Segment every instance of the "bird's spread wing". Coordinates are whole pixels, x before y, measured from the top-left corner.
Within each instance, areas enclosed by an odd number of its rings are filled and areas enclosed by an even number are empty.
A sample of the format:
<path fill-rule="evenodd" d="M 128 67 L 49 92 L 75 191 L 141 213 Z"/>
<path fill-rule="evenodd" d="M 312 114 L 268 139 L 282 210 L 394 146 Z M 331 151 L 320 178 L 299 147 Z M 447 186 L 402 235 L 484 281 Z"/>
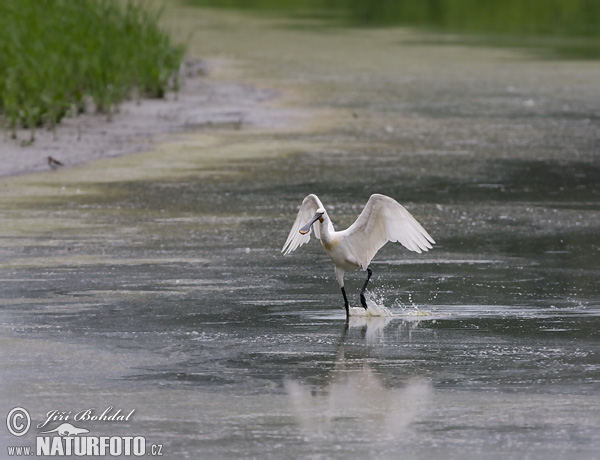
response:
<path fill-rule="evenodd" d="M 356 221 L 344 232 L 349 241 L 348 246 L 363 269 L 367 267 L 379 249 L 388 241 L 399 242 L 408 249 L 420 253 L 432 248 L 431 244 L 436 242 L 407 210 L 392 198 L 378 194 L 373 194 L 370 198 Z"/>
<path fill-rule="evenodd" d="M 300 233 L 300 229 L 309 222 L 319 208 L 323 208 L 322 203 L 316 195 L 310 193 L 303 201 L 300 207 L 295 221 L 291 229 L 286 242 L 281 250 L 285 256 L 310 240 L 311 231 L 303 235 Z M 315 236 L 320 239 L 319 228 L 317 224 L 310 229 L 314 229 Z"/>

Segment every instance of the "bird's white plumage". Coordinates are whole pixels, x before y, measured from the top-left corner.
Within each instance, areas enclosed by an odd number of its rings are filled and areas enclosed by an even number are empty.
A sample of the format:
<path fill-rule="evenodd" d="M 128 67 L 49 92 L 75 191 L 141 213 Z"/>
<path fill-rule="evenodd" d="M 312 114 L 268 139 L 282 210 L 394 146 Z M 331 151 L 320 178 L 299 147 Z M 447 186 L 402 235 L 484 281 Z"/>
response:
<path fill-rule="evenodd" d="M 322 203 L 316 195 L 310 193 L 303 201 L 300 207 L 295 221 L 283 247 L 282 252 L 286 255 L 295 250 L 310 240 L 311 230 L 306 234 L 301 234 L 300 230 L 315 214 L 318 208 L 323 208 Z M 319 226 L 314 226 L 315 236 L 320 239 Z"/>
<path fill-rule="evenodd" d="M 365 290 L 373 271 L 368 267 L 372 259 L 380 248 L 389 241 L 399 242 L 408 249 L 420 253 L 432 248 L 434 240 L 405 208 L 393 199 L 384 195 L 372 194 L 363 210 L 355 222 L 346 230 L 336 232 L 325 209 L 317 196 L 311 193 L 303 201 L 299 209 L 298 214 L 282 250 L 283 254 L 288 254 L 309 241 L 312 227 L 323 247 L 333 262 L 337 281 L 342 291 L 347 317 L 352 314 L 344 287 L 344 274 L 346 270 L 367 269 L 368 276 L 361 292 L 361 305 L 367 310 Z"/>
<path fill-rule="evenodd" d="M 363 210 L 355 222 L 347 229 L 340 232 L 340 236 L 346 240 L 352 254 L 356 258 L 362 269 L 366 269 L 378 250 L 389 241 L 394 242 L 399 242 L 408 249 L 420 253 L 432 248 L 431 244 L 436 242 L 405 208 L 393 199 L 385 195 L 373 194 L 369 199 Z"/>
<path fill-rule="evenodd" d="M 366 269 L 372 259 L 380 248 L 389 241 L 394 242 L 399 242 L 408 249 L 420 253 L 432 248 L 433 239 L 427 232 L 407 210 L 395 200 L 387 196 L 379 194 L 372 194 L 357 220 L 348 229 L 336 232 L 326 212 L 322 223 L 316 222 L 313 226 L 316 237 L 323 240 L 323 245 L 337 267 L 344 270 L 353 265 L 356 268 Z M 316 195 L 310 194 L 303 201 L 299 209 L 298 214 L 282 250 L 283 254 L 288 254 L 309 241 L 311 232 L 303 235 L 299 230 L 312 218 L 318 209 L 324 208 L 322 203 Z M 321 238 L 321 232 L 324 232 L 324 238 Z"/>

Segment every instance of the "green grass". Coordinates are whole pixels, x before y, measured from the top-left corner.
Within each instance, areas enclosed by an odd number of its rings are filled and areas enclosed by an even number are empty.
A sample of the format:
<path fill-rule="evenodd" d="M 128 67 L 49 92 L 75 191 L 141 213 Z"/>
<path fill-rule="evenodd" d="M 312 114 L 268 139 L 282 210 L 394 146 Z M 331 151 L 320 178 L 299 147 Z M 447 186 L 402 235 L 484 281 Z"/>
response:
<path fill-rule="evenodd" d="M 139 4 L 118 2 L 111 0 L 0 0 L 0 114 L 5 128 L 14 130 L 19 127 L 35 128 L 44 125 L 54 127 L 68 113 L 83 112 L 91 106 L 98 112 L 110 115 L 119 103 L 135 94 L 162 98 L 169 89 L 177 89 L 179 68 L 183 55 L 183 47 L 174 45 L 167 34 L 158 27 L 159 12 L 150 11 Z"/>

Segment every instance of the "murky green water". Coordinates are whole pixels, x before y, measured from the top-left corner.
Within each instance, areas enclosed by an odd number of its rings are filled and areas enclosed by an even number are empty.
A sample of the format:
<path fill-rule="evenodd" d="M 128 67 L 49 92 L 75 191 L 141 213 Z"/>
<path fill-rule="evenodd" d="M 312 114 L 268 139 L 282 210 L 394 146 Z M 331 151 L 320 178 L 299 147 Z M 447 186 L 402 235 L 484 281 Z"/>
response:
<path fill-rule="evenodd" d="M 490 0 L 483 2 L 468 0 L 375 0 L 289 0 L 285 2 L 270 0 L 182 0 L 184 4 L 231 10 L 235 9 L 262 15 L 284 15 L 294 18 L 310 18 L 312 22 L 304 23 L 302 27 L 381 27 L 400 26 L 456 34 L 442 39 L 438 45 L 452 41 L 465 44 L 488 45 L 513 48 L 534 47 L 540 55 L 574 59 L 600 59 L 600 7 L 591 0 L 532 0 L 525 2 L 518 0 Z"/>
<path fill-rule="evenodd" d="M 517 0 L 491 0 L 485 3 L 473 2 L 469 0 L 432 0 L 425 2 L 414 0 L 395 1 L 381 0 L 376 1 L 360 0 L 290 0 L 283 2 L 271 0 L 184 0 L 187 4 L 217 8 L 235 8 L 264 13 L 273 12 L 343 21 L 346 25 L 379 26 L 386 25 L 425 26 L 465 32 L 520 34 L 540 34 L 566 36 L 598 36 L 600 21 L 600 10 L 597 5 L 585 0 L 554 0 L 521 2 Z"/>
<path fill-rule="evenodd" d="M 600 65 L 587 62 L 537 61 L 524 51 L 430 45 L 425 37 L 404 31 L 307 30 L 230 14 L 168 11 L 200 25 L 192 52 L 225 58 L 248 81 L 278 88 L 289 106 L 309 109 L 310 118 L 286 129 L 244 129 L 192 135 L 159 150 L 51 174 L 2 181 L 0 247 L 2 350 L 2 417 L 14 406 L 27 407 L 38 424 L 47 411 L 113 407 L 137 410 L 131 422 L 82 424 L 96 435 L 143 435 L 150 442 L 163 444 L 166 458 L 525 458 L 597 459 L 600 451 L 598 258 L 600 254 L 598 141 Z M 394 244 L 381 249 L 373 264 L 372 294 L 398 317 L 345 321 L 342 301 L 329 259 L 314 241 L 286 258 L 279 253 L 303 196 L 318 193 L 339 229 L 351 223 L 373 191 L 393 196 L 412 212 L 439 243 L 427 254 L 415 255 Z M 346 277 L 350 301 L 356 306 L 363 273 Z M 16 439 L 3 430 L 2 446 L 32 443 L 34 433 Z"/>

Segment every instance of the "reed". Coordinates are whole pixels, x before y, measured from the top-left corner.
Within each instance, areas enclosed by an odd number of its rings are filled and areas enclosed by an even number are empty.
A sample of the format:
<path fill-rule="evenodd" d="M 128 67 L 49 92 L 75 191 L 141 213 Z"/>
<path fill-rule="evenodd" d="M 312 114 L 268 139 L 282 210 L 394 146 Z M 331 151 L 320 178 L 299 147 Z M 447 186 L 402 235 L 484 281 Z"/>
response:
<path fill-rule="evenodd" d="M 19 126 L 33 129 L 43 125 L 54 127 L 65 115 L 92 109 L 109 116 L 122 101 L 136 94 L 153 97 L 163 97 L 167 91 L 178 87 L 178 73 L 184 50 L 182 46 L 173 44 L 167 34 L 158 27 L 159 12 L 149 10 L 136 3 L 118 3 L 114 0 L 1 0 L 0 5 L 0 116 L 6 129 L 15 131 Z"/>

